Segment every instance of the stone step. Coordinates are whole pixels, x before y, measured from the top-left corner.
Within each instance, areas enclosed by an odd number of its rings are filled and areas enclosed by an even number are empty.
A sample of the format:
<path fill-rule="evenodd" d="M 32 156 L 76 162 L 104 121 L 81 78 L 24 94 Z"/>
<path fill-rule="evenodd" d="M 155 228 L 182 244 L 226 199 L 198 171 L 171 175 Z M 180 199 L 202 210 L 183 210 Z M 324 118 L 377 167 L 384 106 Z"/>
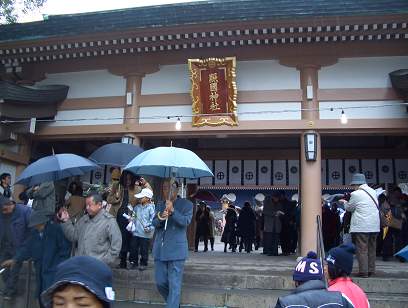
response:
<path fill-rule="evenodd" d="M 183 277 L 183 282 L 185 286 L 192 285 L 201 285 L 203 288 L 216 286 L 220 286 L 224 288 L 247 289 L 284 290 L 289 290 L 293 289 L 294 285 L 292 278 L 292 273 L 271 271 L 257 271 L 259 270 L 250 271 L 248 268 L 242 269 L 233 268 L 229 270 L 210 269 L 206 268 L 201 269 L 197 268 L 186 268 Z M 408 294 L 408 278 L 393 278 L 379 277 L 361 278 L 353 277 L 353 281 L 359 285 L 366 293 L 404 293 Z M 142 282 L 149 283 L 154 283 L 154 275 L 153 270 L 150 266 L 146 271 L 141 272 L 137 270 L 121 270 L 115 271 L 114 280 L 116 285 L 124 285 L 129 286 L 129 284 Z"/>
<path fill-rule="evenodd" d="M 257 289 L 219 288 L 189 285 L 182 288 L 182 304 L 189 307 L 235 307 L 239 308 L 250 307 L 264 308 L 271 307 L 275 307 L 278 297 L 289 293 L 289 290 L 261 290 Z M 131 292 L 128 288 L 116 288 L 116 294 L 118 302 L 121 306 L 116 307 L 129 307 L 126 303 L 136 303 L 150 307 L 159 307 L 163 302 L 160 295 L 153 284 L 141 283 L 132 285 L 133 289 Z M 394 293 L 380 293 L 368 293 L 370 304 L 372 308 L 391 308 L 408 307 L 408 294 Z"/>

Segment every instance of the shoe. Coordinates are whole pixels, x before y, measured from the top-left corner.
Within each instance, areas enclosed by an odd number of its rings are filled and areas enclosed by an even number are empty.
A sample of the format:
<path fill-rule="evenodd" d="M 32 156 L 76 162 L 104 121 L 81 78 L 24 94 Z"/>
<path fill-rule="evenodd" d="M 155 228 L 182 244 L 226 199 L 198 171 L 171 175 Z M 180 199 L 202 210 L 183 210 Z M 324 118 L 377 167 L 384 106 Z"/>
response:
<path fill-rule="evenodd" d="M 209 251 L 208 250 L 208 248 L 206 248 L 202 251 L 205 252 Z"/>
<path fill-rule="evenodd" d="M 364 278 L 368 278 L 369 276 L 369 274 L 365 273 L 358 273 L 357 272 L 356 277 Z"/>
<path fill-rule="evenodd" d="M 139 271 L 143 271 L 146 270 L 146 266 L 142 265 L 140 266 L 139 267 Z"/>
<path fill-rule="evenodd" d="M 214 251 L 214 247 L 211 247 L 211 251 Z"/>
<path fill-rule="evenodd" d="M 15 297 L 16 293 L 14 292 L 7 292 L 7 291 L 3 293 L 3 300 L 7 300 L 5 301 L 11 300 Z"/>
<path fill-rule="evenodd" d="M 368 275 L 370 277 L 372 277 L 376 275 L 375 272 L 369 272 Z"/>
<path fill-rule="evenodd" d="M 138 264 L 134 263 L 132 263 L 130 269 L 132 270 L 136 270 L 138 268 Z"/>

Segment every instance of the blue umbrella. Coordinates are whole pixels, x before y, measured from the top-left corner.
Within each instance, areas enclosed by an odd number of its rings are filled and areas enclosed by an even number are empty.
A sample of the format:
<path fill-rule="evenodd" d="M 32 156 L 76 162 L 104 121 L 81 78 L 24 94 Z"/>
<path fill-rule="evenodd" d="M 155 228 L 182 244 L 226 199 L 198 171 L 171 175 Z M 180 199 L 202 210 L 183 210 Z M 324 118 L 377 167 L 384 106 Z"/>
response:
<path fill-rule="evenodd" d="M 406 246 L 394 255 L 397 256 L 401 257 L 408 261 L 408 245 Z"/>
<path fill-rule="evenodd" d="M 213 174 L 206 164 L 194 153 L 191 151 L 186 149 L 174 147 L 159 147 L 145 151 L 133 159 L 124 169 L 138 175 L 146 175 L 157 176 L 163 178 L 196 178 L 213 176 Z"/>
<path fill-rule="evenodd" d="M 184 178 L 196 178 L 213 176 L 213 174 L 206 164 L 194 153 L 191 151 L 186 149 L 174 147 L 157 147 L 157 148 L 145 151 L 133 159 L 133 160 L 123 169 L 139 175 L 146 175 L 157 176 L 163 178 Z M 167 220 L 166 218 L 165 229 L 167 229 Z M 169 196 L 172 194 L 170 189 Z"/>
<path fill-rule="evenodd" d="M 130 161 L 138 155 L 144 151 L 141 147 L 132 144 L 120 143 L 111 143 L 102 146 L 93 152 L 89 157 L 89 159 L 100 165 L 111 165 L 123 167 L 127 165 Z"/>
<path fill-rule="evenodd" d="M 22 184 L 29 187 L 32 186 L 37 185 L 43 182 L 55 181 L 73 176 L 82 175 L 90 171 L 101 168 L 99 166 L 84 157 L 73 154 L 57 154 L 41 158 L 38 160 L 26 167 L 16 181 L 16 184 Z"/>

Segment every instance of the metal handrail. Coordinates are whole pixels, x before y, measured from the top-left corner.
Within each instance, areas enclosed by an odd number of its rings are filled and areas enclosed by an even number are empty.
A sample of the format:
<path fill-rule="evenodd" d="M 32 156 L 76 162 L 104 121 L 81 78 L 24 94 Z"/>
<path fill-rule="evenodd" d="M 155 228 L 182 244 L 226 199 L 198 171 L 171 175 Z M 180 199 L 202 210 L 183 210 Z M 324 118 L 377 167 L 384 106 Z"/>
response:
<path fill-rule="evenodd" d="M 317 254 L 320 259 L 322 267 L 323 276 L 323 280 L 325 284 L 326 288 L 328 287 L 327 278 L 325 274 L 324 268 L 325 254 L 324 244 L 322 230 L 322 224 L 320 215 L 318 215 L 316 216 L 317 228 L 317 246 L 316 244 L 317 250 Z"/>

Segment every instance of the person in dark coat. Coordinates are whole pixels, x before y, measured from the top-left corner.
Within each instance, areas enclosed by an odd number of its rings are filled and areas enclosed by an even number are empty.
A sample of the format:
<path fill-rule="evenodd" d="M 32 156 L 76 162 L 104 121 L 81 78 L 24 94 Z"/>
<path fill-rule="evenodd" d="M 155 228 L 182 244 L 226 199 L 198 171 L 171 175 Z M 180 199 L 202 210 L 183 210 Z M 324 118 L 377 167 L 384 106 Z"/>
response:
<path fill-rule="evenodd" d="M 275 192 L 272 196 L 268 196 L 265 198 L 264 205 L 263 213 L 264 221 L 264 243 L 263 254 L 266 254 L 270 256 L 278 256 L 278 248 L 279 238 L 282 227 L 280 217 L 284 214 L 282 210 L 282 206 L 279 200 L 279 193 Z"/>
<path fill-rule="evenodd" d="M 259 193 L 254 197 L 256 206 L 255 207 L 256 222 L 255 243 L 255 250 L 259 250 L 257 249 L 262 246 L 263 234 L 263 213 L 262 215 L 263 209 L 263 203 L 265 199 L 265 195 L 261 193 Z"/>
<path fill-rule="evenodd" d="M 249 254 L 252 249 L 252 244 L 254 240 L 255 236 L 255 228 L 256 218 L 255 213 L 250 204 L 249 201 L 245 202 L 238 219 L 238 231 L 243 240 L 245 251 Z"/>
<path fill-rule="evenodd" d="M 279 297 L 275 308 L 297 307 L 312 308 L 318 307 L 333 308 L 343 307 L 344 308 L 353 308 L 354 306 L 341 292 L 335 291 L 328 291 L 323 280 L 323 270 L 322 265 L 315 252 L 310 251 L 307 256 L 301 259 L 297 264 L 293 274 L 293 279 L 297 288 L 292 293 L 283 297 Z"/>
<path fill-rule="evenodd" d="M 17 250 L 27 238 L 29 234 L 29 230 L 28 225 L 31 212 L 30 208 L 20 204 L 16 204 L 15 202 L 0 195 L 0 264 L 3 268 L 3 263 L 7 260 L 11 259 L 15 254 Z M 5 287 L 2 293 L 3 293 L 3 299 L 10 300 L 16 293 L 19 274 L 22 263 L 17 261 L 16 263 L 12 268 L 8 268 L 1 274 Z"/>
<path fill-rule="evenodd" d="M 136 204 L 135 194 L 139 192 L 135 184 L 137 178 L 131 173 L 127 172 L 123 172 L 121 178 L 121 186 L 122 188 L 117 191 L 118 199 L 121 204 L 116 217 L 117 223 L 121 232 L 122 238 L 122 244 L 120 254 L 120 263 L 118 267 L 123 269 L 127 269 L 127 262 L 128 254 L 130 251 L 130 245 L 132 234 L 125 228 L 129 223 L 128 219 L 123 216 L 123 214 L 129 215 L 128 204 Z"/>
<path fill-rule="evenodd" d="M 324 245 L 325 250 L 327 251 L 337 246 L 337 239 L 339 235 L 340 223 L 340 218 L 338 214 L 334 212 L 324 200 L 322 200 L 322 229 Z"/>
<path fill-rule="evenodd" d="M 229 243 L 232 249 L 232 252 L 236 252 L 237 241 L 236 228 L 237 218 L 237 214 L 235 210 L 235 206 L 233 204 L 229 204 L 229 205 L 226 211 L 225 219 L 226 221 L 221 240 L 224 244 L 224 252 L 227 252 L 227 246 Z"/>
<path fill-rule="evenodd" d="M 200 239 L 203 239 L 204 243 L 204 252 L 208 251 L 208 241 L 210 233 L 210 214 L 204 201 L 200 201 L 198 209 L 195 216 L 196 223 L 195 244 L 195 252 L 199 251 L 198 250 L 199 243 Z"/>
<path fill-rule="evenodd" d="M 34 261 L 35 272 L 36 276 L 36 293 L 41 307 L 40 296 L 42 292 L 52 285 L 55 276 L 57 265 L 64 261 L 70 257 L 71 245 L 64 235 L 61 227 L 59 224 L 49 220 L 45 212 L 38 211 L 34 211 L 30 217 L 29 227 L 32 228 L 28 238 L 18 250 L 13 258 L 4 262 L 3 265 L 12 267 L 16 263 L 31 259 Z"/>

